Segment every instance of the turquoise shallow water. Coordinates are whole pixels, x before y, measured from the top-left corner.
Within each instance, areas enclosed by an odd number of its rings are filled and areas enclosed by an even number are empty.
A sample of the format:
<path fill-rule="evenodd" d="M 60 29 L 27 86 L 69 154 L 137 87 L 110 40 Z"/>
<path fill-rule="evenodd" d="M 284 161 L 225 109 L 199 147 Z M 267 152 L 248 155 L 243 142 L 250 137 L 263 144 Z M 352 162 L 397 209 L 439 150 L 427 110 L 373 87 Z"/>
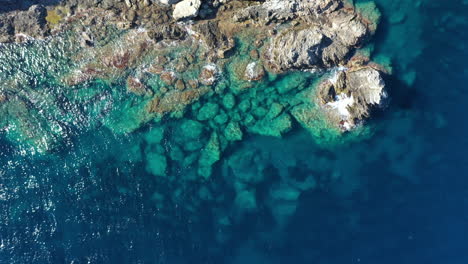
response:
<path fill-rule="evenodd" d="M 375 58 L 381 61 L 392 60 L 394 75 L 387 80 L 390 102 L 386 109 L 375 114 L 367 125 L 373 132 L 371 136 L 351 143 L 330 147 L 318 146 L 307 132 L 297 127 L 281 139 L 250 135 L 223 153 L 223 160 L 215 167 L 210 186 L 211 194 L 223 201 L 235 201 L 235 187 L 230 180 L 237 170 L 243 175 L 259 175 L 261 170 L 267 178 L 255 187 L 258 204 L 255 211 L 239 211 L 226 202 L 215 202 L 212 198 L 192 206 L 196 211 L 187 210 L 195 193 L 204 197 L 211 195 L 186 181 L 172 180 L 165 182 L 147 172 L 146 150 L 154 147 L 143 139 L 151 124 L 125 136 L 113 134 L 106 126 L 98 126 L 90 132 L 68 131 L 67 141 L 54 154 L 45 156 L 24 154 L 18 145 L 4 139 L 0 145 L 0 262 L 13 263 L 336 263 L 467 263 L 468 187 L 466 157 L 465 90 L 468 77 L 466 40 L 468 5 L 466 1 L 383 1 L 376 1 L 383 14 L 382 23 L 375 39 Z M 316 187 L 303 192 L 298 199 L 297 208 L 285 201 L 291 198 L 268 199 L 271 186 L 279 186 L 292 179 L 302 182 L 308 175 L 324 180 L 315 183 Z M 215 215 L 228 215 L 238 220 L 234 226 L 219 220 Z M 170 208 L 161 208 L 160 195 L 171 198 Z M 250 196 L 245 195 L 240 208 L 252 207 Z M 188 174 L 182 171 L 170 177 L 179 179 Z M 173 123 L 171 133 L 177 133 L 178 123 Z"/>

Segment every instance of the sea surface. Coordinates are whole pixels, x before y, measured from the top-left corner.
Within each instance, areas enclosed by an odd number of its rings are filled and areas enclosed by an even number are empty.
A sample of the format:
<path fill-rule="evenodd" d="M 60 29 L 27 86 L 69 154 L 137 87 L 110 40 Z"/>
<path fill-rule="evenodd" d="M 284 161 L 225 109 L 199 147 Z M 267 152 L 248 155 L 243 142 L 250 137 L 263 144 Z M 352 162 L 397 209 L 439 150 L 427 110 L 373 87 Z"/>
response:
<path fill-rule="evenodd" d="M 143 138 L 150 126 L 124 136 L 114 134 L 104 126 L 72 136 L 65 145 L 50 155 L 29 155 L 2 132 L 0 139 L 0 263 L 309 263 L 331 264 L 348 263 L 391 264 L 395 263 L 454 264 L 468 263 L 468 126 L 467 118 L 468 78 L 468 0 L 376 0 L 383 20 L 374 39 L 374 59 L 382 63 L 392 62 L 393 75 L 386 79 L 389 102 L 386 108 L 375 113 L 366 125 L 373 131 L 367 136 L 342 145 L 324 146 L 318 144 L 307 131 L 298 127 L 281 138 L 249 135 L 227 150 L 213 171 L 212 179 L 225 177 L 223 162 L 241 163 L 243 173 L 255 176 L 259 170 L 266 171 L 264 183 L 256 188 L 257 204 L 249 198 L 242 200 L 244 211 L 225 211 L 234 209 L 213 204 L 209 198 L 189 210 L 193 186 L 186 181 L 172 181 L 170 185 L 161 187 L 158 178 L 150 174 L 144 158 L 146 147 Z M 322 175 L 327 180 L 331 173 L 338 183 L 317 182 L 315 188 L 305 188 L 294 204 L 276 204 L 276 200 L 267 199 L 269 191 L 262 187 L 281 185 L 282 175 L 303 180 L 304 175 Z M 228 197 L 233 196 L 232 186 L 213 179 L 212 188 Z M 161 208 L 157 201 L 172 196 L 171 209 Z M 239 220 L 232 224 L 223 218 L 215 215 L 226 215 Z M 250 155 L 255 162 L 246 162 L 242 157 Z M 282 198 L 288 201 L 290 193 L 282 193 Z M 140 150 L 135 150 L 135 145 L 142 146 Z"/>

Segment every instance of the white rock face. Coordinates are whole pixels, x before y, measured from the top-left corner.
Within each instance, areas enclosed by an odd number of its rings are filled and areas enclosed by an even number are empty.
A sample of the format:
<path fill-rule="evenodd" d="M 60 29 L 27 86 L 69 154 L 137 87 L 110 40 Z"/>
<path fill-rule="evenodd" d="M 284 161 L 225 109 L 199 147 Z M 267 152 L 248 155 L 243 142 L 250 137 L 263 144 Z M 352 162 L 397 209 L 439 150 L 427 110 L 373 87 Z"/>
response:
<path fill-rule="evenodd" d="M 347 74 L 348 85 L 352 93 L 362 101 L 370 105 L 378 105 L 385 96 L 384 89 L 385 85 L 380 73 L 376 70 L 371 68 L 364 68 L 359 70 L 351 72 Z"/>
<path fill-rule="evenodd" d="M 271 48 L 271 55 L 272 59 L 283 71 L 291 68 L 297 68 L 310 67 L 316 64 L 321 60 L 320 47 L 324 37 L 316 28 L 308 28 L 301 30 L 292 30 L 275 38 L 272 43 Z"/>
<path fill-rule="evenodd" d="M 173 18 L 177 20 L 194 17 L 197 16 L 201 5 L 201 0 L 183 0 L 175 5 L 173 13 Z"/>
<path fill-rule="evenodd" d="M 292 28 L 275 36 L 270 46 L 270 52 L 269 56 L 275 69 L 282 71 L 293 69 L 314 68 L 327 68 L 336 66 L 345 63 L 348 54 L 365 39 L 368 30 L 364 22 L 356 18 L 356 13 L 345 11 L 335 11 L 339 4 L 340 0 L 270 0 L 260 5 L 247 8 L 237 14 L 236 18 L 240 21 L 247 19 L 256 18 L 262 21 L 290 20 L 294 18 L 299 17 L 312 25 L 304 29 Z"/>

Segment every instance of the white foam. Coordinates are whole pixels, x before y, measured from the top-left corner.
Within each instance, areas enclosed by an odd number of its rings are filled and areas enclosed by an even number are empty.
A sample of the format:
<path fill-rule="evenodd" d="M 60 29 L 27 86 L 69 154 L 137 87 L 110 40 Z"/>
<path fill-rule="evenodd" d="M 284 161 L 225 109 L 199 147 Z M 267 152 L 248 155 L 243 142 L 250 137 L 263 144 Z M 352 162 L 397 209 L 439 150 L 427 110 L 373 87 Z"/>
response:
<path fill-rule="evenodd" d="M 334 102 L 328 102 L 326 105 L 337 111 L 342 117 L 342 118 L 347 119 L 351 117 L 351 115 L 348 109 L 348 107 L 353 105 L 354 103 L 354 99 L 352 95 L 349 98 L 346 94 L 342 93 L 338 95 L 337 95 Z"/>
<path fill-rule="evenodd" d="M 215 64 L 208 64 L 204 66 L 204 69 L 215 72 L 215 73 L 217 72 L 217 68 Z"/>
<path fill-rule="evenodd" d="M 338 77 L 339 73 L 347 70 L 349 68 L 347 68 L 343 66 L 338 66 L 340 67 L 336 67 L 331 70 L 332 75 L 329 79 L 329 80 L 332 84 L 336 84 L 337 80 L 338 82 Z"/>
<path fill-rule="evenodd" d="M 205 80 L 208 82 L 213 82 L 217 79 L 216 78 L 215 76 L 218 72 L 217 68 L 215 64 L 208 64 L 204 66 L 203 69 L 205 69 L 209 71 L 213 72 L 213 76 L 208 79 Z"/>
<path fill-rule="evenodd" d="M 147 32 L 147 29 L 143 27 L 139 27 L 138 29 L 137 27 L 137 33 L 143 33 Z"/>

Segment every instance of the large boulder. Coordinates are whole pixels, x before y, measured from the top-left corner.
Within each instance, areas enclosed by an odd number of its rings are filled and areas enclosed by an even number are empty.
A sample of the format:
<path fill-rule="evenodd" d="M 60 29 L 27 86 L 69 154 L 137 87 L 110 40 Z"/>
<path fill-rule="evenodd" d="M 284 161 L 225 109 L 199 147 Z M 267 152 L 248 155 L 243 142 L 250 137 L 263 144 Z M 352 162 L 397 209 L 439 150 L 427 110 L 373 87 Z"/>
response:
<path fill-rule="evenodd" d="M 173 17 L 176 21 L 177 20 L 188 18 L 192 18 L 197 16 L 200 8 L 201 6 L 201 0 L 183 0 L 175 5 L 173 13 Z"/>

